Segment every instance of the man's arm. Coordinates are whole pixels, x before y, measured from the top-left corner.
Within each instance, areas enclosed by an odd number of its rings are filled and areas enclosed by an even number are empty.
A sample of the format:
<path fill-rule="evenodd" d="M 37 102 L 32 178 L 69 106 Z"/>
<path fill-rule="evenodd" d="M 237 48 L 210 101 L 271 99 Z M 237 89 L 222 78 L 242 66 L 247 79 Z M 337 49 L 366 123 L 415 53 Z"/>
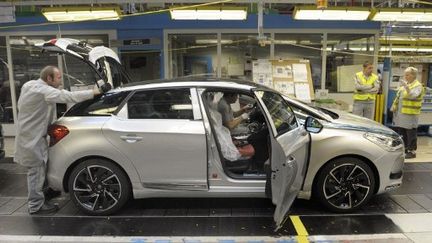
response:
<path fill-rule="evenodd" d="M 229 121 L 225 121 L 224 124 L 224 126 L 228 127 L 231 130 L 238 126 L 244 119 L 243 120 L 242 116 L 239 116 Z"/>
<path fill-rule="evenodd" d="M 373 88 L 368 92 L 374 93 L 378 93 L 380 89 L 381 82 L 377 79 L 374 83 Z"/>
<path fill-rule="evenodd" d="M 65 90 L 60 90 L 50 86 L 44 86 L 42 92 L 46 101 L 52 103 L 76 103 L 91 99 L 96 95 L 100 94 L 99 90 L 95 88 L 93 90 L 89 90 L 77 91 L 72 92 Z"/>
<path fill-rule="evenodd" d="M 361 84 L 360 80 L 358 79 L 357 75 L 355 75 L 354 80 L 355 85 L 355 89 L 358 91 L 368 91 L 372 89 L 373 89 L 374 86 L 370 85 L 365 85 Z"/>

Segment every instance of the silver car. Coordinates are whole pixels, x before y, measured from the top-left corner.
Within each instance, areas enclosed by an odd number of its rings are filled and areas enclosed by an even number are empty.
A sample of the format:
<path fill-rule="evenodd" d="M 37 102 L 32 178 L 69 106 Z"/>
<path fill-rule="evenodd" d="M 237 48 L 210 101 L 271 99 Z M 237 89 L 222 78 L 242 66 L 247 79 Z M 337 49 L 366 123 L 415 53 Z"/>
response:
<path fill-rule="evenodd" d="M 216 79 L 185 78 L 176 80 L 148 82 L 117 88 L 102 96 L 75 105 L 50 128 L 50 155 L 47 175 L 50 186 L 70 193 L 73 201 L 85 213 L 93 215 L 109 215 L 120 209 L 129 198 L 172 197 L 270 197 L 276 206 L 274 217 L 277 226 L 281 225 L 294 199 L 298 196 L 305 198 L 315 196 L 328 208 L 335 211 L 348 212 L 356 209 L 368 201 L 373 194 L 395 188 L 401 184 L 403 160 L 403 144 L 398 135 L 383 126 L 370 121 L 367 129 L 359 123 L 348 123 L 283 96 L 268 88 L 250 82 Z M 230 133 L 239 148 L 243 144 L 252 144 L 256 153 L 251 157 L 234 160 L 226 159 L 223 149 L 226 144 L 218 136 L 217 125 L 212 118 L 208 97 L 210 93 L 215 103 L 224 93 L 236 93 L 241 97 L 233 106 L 253 105 L 249 119 Z M 94 68 L 108 82 L 116 83 L 113 77 L 109 77 L 111 63 L 106 62 L 100 51 L 97 59 L 90 56 L 91 47 L 85 46 L 86 55 L 81 55 L 83 60 Z M 59 45 L 52 41 L 44 49 L 67 54 L 71 46 L 85 44 L 66 40 Z M 104 69 L 97 68 L 98 64 L 108 64 Z M 298 108 L 307 115 L 299 117 Z M 109 53 L 109 60 L 118 60 Z M 99 61 L 89 63 L 89 59 Z M 372 123 L 376 129 L 370 129 Z"/>

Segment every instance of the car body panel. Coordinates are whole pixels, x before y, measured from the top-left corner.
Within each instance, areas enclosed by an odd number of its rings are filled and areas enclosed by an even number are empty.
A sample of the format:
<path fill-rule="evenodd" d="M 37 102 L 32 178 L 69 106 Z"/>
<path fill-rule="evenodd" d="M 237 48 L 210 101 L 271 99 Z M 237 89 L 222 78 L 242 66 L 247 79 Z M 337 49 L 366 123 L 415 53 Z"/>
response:
<path fill-rule="evenodd" d="M 137 169 L 144 187 L 157 188 L 193 190 L 207 190 L 207 167 L 205 162 L 207 159 L 204 127 L 202 121 L 159 119 L 122 119 L 117 117 L 113 117 L 103 126 L 103 132 L 105 136 L 116 148 L 124 153 L 133 163 Z M 139 137 L 139 140 L 134 140 L 133 137 Z M 126 137 L 132 137 L 128 141 Z"/>
<path fill-rule="evenodd" d="M 49 164 L 47 176 L 48 182 L 53 188 L 64 191 L 68 189 L 64 187 L 63 181 L 66 175 L 67 170 L 76 162 L 84 158 L 95 157 L 105 158 L 119 164 L 127 173 L 132 184 L 136 184 L 140 185 L 141 181 L 136 169 L 131 162 L 123 152 L 119 150 L 114 146 L 103 136 L 101 126 L 112 117 L 108 116 L 106 117 L 63 117 L 58 120 L 56 124 L 65 126 L 69 128 L 70 133 L 54 146 L 49 148 Z"/>

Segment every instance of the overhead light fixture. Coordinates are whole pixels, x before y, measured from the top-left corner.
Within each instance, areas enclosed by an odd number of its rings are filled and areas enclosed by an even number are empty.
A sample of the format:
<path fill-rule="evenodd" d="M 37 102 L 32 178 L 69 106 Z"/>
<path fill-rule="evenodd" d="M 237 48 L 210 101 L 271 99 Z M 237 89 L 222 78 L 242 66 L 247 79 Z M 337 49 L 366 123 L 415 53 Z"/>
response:
<path fill-rule="evenodd" d="M 245 20 L 247 17 L 247 12 L 246 8 L 240 7 L 229 7 L 231 8 L 223 7 L 201 7 L 199 8 L 172 9 L 170 10 L 171 18 L 174 20 Z"/>
<path fill-rule="evenodd" d="M 325 9 L 317 9 L 316 6 L 296 6 L 293 14 L 293 18 L 297 20 L 351 20 L 356 21 L 367 20 L 370 14 L 369 8 L 357 7 L 349 7 L 351 8 L 343 7 L 329 7 Z"/>
<path fill-rule="evenodd" d="M 432 22 L 432 10 L 428 10 L 419 8 L 413 9 L 415 8 L 379 8 L 374 10 L 369 18 L 370 20 L 377 21 L 385 21 L 406 22 Z"/>
<path fill-rule="evenodd" d="M 379 40 L 381 44 L 389 44 L 408 45 L 431 45 L 432 43 L 432 38 L 423 37 L 403 36 L 387 36 L 383 37 L 379 37 L 381 38 Z"/>
<path fill-rule="evenodd" d="M 275 40 L 273 41 L 274 43 L 275 44 L 288 45 L 297 44 L 297 40 Z"/>
<path fill-rule="evenodd" d="M 416 46 L 411 47 L 409 46 L 392 46 L 391 51 L 394 52 L 432 52 L 432 46 L 426 46 L 422 47 Z M 384 52 L 388 52 L 390 51 L 390 47 L 388 46 L 382 46 L 380 49 L 380 51 Z"/>
<path fill-rule="evenodd" d="M 394 24 L 393 23 L 392 28 L 403 28 L 420 29 L 432 29 L 432 25 L 426 25 L 422 24 L 418 25 L 408 25 L 410 26 L 404 25 L 398 25 Z"/>
<path fill-rule="evenodd" d="M 116 20 L 120 19 L 120 8 L 117 6 L 110 7 L 58 7 L 46 8 L 42 9 L 42 13 L 48 21 L 74 21 L 97 20 Z"/>
<path fill-rule="evenodd" d="M 217 44 L 218 42 L 218 40 L 216 39 L 198 39 L 194 42 L 196 42 L 196 44 Z M 223 39 L 221 39 L 221 44 L 232 44 L 233 42 L 233 40 Z"/>

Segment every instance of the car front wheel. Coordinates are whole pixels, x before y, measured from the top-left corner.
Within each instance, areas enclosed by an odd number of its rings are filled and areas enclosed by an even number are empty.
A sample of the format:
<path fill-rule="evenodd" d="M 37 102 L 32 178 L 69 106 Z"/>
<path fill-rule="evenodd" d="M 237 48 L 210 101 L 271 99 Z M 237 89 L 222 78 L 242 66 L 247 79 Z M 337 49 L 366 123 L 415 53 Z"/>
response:
<path fill-rule="evenodd" d="M 341 213 L 346 213 L 354 211 L 366 203 L 374 193 L 375 185 L 375 181 L 373 172 L 369 165 L 357 158 L 351 157 L 345 157 L 343 158 L 339 158 L 327 163 L 319 173 L 315 186 L 315 194 L 320 202 L 331 211 Z"/>
<path fill-rule="evenodd" d="M 74 168 L 69 178 L 68 185 L 72 200 L 79 208 L 83 212 L 90 215 L 108 215 L 112 214 L 121 208 L 128 200 L 131 191 L 129 182 L 125 174 L 118 166 L 111 162 L 99 159 L 91 159 L 81 163 Z"/>

